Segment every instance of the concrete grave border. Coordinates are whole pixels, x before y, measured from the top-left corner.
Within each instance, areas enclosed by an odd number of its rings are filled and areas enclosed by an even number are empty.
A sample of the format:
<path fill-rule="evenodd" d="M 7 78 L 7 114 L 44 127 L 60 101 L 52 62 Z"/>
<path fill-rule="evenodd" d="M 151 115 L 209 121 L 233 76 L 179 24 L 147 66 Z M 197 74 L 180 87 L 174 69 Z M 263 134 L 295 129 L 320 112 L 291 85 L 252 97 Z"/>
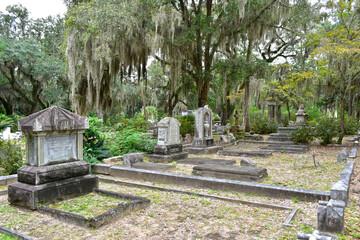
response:
<path fill-rule="evenodd" d="M 103 164 L 99 165 L 95 164 L 93 169 L 94 173 L 103 173 L 108 172 L 110 176 L 117 177 L 158 182 L 164 182 L 174 184 L 191 186 L 221 190 L 228 190 L 240 192 L 251 193 L 278 198 L 285 198 L 290 199 L 295 197 L 300 200 L 310 201 L 325 200 L 330 200 L 330 192 L 317 191 L 270 185 L 258 183 L 246 182 L 233 180 L 219 179 L 208 177 L 191 176 L 165 172 L 128 168 Z"/>
<path fill-rule="evenodd" d="M 291 227 L 295 225 L 289 224 L 294 217 L 298 210 L 288 207 L 280 205 L 264 203 L 257 202 L 238 199 L 236 198 L 232 198 L 213 195 L 205 194 L 194 192 L 174 189 L 168 188 L 159 187 L 151 185 L 131 182 L 112 179 L 107 178 L 99 177 L 99 181 L 106 183 L 133 187 L 142 188 L 146 188 L 166 192 L 171 192 L 202 197 L 229 202 L 244 204 L 256 207 L 260 207 L 273 209 L 278 210 L 286 210 L 291 211 L 287 218 L 283 224 L 284 228 L 289 226 Z"/>
<path fill-rule="evenodd" d="M 34 239 L 22 234 L 7 228 L 0 226 L 0 232 L 6 234 L 8 234 L 14 237 L 15 238 L 17 238 L 21 240 L 34 240 Z"/>
<path fill-rule="evenodd" d="M 73 224 L 82 227 L 92 227 L 96 228 L 113 221 L 118 218 L 120 218 L 129 214 L 129 212 L 145 208 L 150 204 L 150 200 L 146 198 L 132 195 L 115 192 L 99 189 L 94 188 L 94 193 L 99 193 L 104 194 L 108 196 L 120 199 L 129 200 L 131 201 L 127 203 L 120 202 L 116 207 L 111 209 L 104 213 L 94 217 L 88 218 L 84 217 L 84 216 L 43 206 L 38 207 L 38 211 L 44 214 L 49 215 L 59 220 L 64 222 Z"/>

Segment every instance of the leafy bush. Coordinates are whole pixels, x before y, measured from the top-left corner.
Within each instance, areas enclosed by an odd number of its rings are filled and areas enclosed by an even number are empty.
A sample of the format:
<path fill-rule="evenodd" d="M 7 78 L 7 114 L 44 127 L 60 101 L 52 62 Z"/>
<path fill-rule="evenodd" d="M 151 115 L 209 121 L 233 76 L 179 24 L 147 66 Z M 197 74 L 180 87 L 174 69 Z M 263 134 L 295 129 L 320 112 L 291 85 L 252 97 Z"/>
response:
<path fill-rule="evenodd" d="M 348 117 L 350 118 L 345 119 L 344 128 L 345 135 L 356 135 L 357 133 L 360 129 L 360 122 L 353 117 Z"/>
<path fill-rule="evenodd" d="M 84 137 L 84 146 L 83 150 L 84 154 L 84 160 L 88 162 L 92 165 L 103 159 L 111 156 L 109 153 L 109 149 L 104 146 L 104 142 L 105 138 L 104 137 L 100 135 L 99 129 L 101 125 L 102 120 L 95 117 L 89 117 L 89 128 L 85 130 Z"/>
<path fill-rule="evenodd" d="M 12 141 L 8 141 L 0 140 L 0 168 L 3 168 L 3 174 L 5 175 L 16 174 L 18 169 L 24 165 L 23 162 L 22 158 L 23 154 L 19 147 L 14 143 Z"/>
<path fill-rule="evenodd" d="M 301 126 L 303 127 L 296 128 L 296 130 L 292 132 L 292 141 L 294 141 L 296 143 L 310 143 L 314 138 L 313 129 L 309 126 Z"/>
<path fill-rule="evenodd" d="M 138 131 L 145 132 L 147 127 L 151 124 L 139 115 L 137 118 L 126 118 L 122 119 L 119 123 L 117 123 L 116 127 L 115 127 L 117 131 L 122 131 L 126 129 L 134 129 Z"/>
<path fill-rule="evenodd" d="M 136 152 L 145 152 L 152 153 L 157 141 L 147 136 L 146 134 L 135 129 L 124 129 L 121 131 L 117 131 L 114 137 L 110 139 L 110 144 L 109 142 L 110 150 L 111 155 L 122 155 L 127 153 Z"/>
<path fill-rule="evenodd" d="M 267 134 L 277 132 L 278 124 L 277 122 L 273 121 L 268 121 L 268 119 L 260 114 L 253 114 L 250 120 L 250 123 L 251 131 L 258 134 Z"/>
<path fill-rule="evenodd" d="M 190 134 L 193 136 L 194 136 L 195 130 L 195 116 L 191 115 L 185 115 L 187 116 L 180 117 L 176 117 L 176 118 L 181 124 L 180 128 L 180 132 L 181 136 L 185 137 L 186 134 Z"/>
<path fill-rule="evenodd" d="M 315 136 L 320 139 L 320 143 L 321 145 L 325 145 L 331 143 L 333 138 L 339 135 L 339 126 L 337 121 L 335 118 L 331 118 L 325 117 L 323 118 L 321 118 L 317 123 L 315 127 Z"/>

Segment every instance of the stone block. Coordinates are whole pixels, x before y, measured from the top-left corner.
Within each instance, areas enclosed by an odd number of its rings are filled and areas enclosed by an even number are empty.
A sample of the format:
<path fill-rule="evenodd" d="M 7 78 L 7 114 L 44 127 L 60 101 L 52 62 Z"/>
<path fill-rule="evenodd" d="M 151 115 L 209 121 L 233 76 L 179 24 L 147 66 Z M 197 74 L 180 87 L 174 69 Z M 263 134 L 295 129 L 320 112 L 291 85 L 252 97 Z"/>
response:
<path fill-rule="evenodd" d="M 318 211 L 317 215 L 318 221 L 318 230 L 323 232 L 342 233 L 343 233 L 344 229 L 344 212 L 345 204 L 343 201 L 339 201 L 331 199 L 330 200 L 329 202 L 321 201 L 319 201 Z"/>
<path fill-rule="evenodd" d="M 74 162 L 51 165 L 38 167 L 32 166 L 24 166 L 18 170 L 18 181 L 24 183 L 35 185 L 39 185 L 42 184 L 66 179 L 86 175 L 90 173 L 90 164 L 84 161 L 74 161 Z"/>
<path fill-rule="evenodd" d="M 182 152 L 182 145 L 180 144 L 174 144 L 172 145 L 159 145 L 155 146 L 154 150 L 154 154 L 167 155 L 171 154 L 178 153 Z"/>
<path fill-rule="evenodd" d="M 256 167 L 257 163 L 250 160 L 251 159 L 246 158 L 242 158 L 240 161 L 240 165 L 244 167 Z"/>
<path fill-rule="evenodd" d="M 335 200 L 339 200 L 344 202 L 346 204 L 348 200 L 348 190 L 349 186 L 341 180 L 337 182 L 331 187 L 330 195 L 331 199 Z"/>
<path fill-rule="evenodd" d="M 113 165 L 107 164 L 96 164 L 92 166 L 92 171 L 95 173 L 107 175 L 110 175 L 110 167 Z"/>
<path fill-rule="evenodd" d="M 89 175 L 82 176 L 54 182 L 51 182 L 39 185 L 32 185 L 24 183 L 18 182 L 8 185 L 8 201 L 12 204 L 32 209 L 37 209 L 39 202 L 50 202 L 57 201 L 81 195 L 92 192 L 94 188 L 98 188 L 98 178 L 95 176 L 89 174 Z"/>
<path fill-rule="evenodd" d="M 188 152 L 178 152 L 180 153 L 175 153 L 166 155 L 160 154 L 152 154 L 148 155 L 148 160 L 151 162 L 168 163 L 178 160 L 182 159 L 186 159 L 188 156 Z"/>
<path fill-rule="evenodd" d="M 340 239 L 336 236 L 328 233 L 323 233 L 317 230 L 316 230 L 311 234 L 302 233 L 298 234 L 298 240 L 335 240 Z"/>
<path fill-rule="evenodd" d="M 264 157 L 264 158 L 268 157 L 272 155 L 272 153 L 268 151 L 249 151 L 237 150 L 228 149 L 219 151 L 218 152 L 219 155 L 230 156 L 234 156 L 251 157 Z"/>
<path fill-rule="evenodd" d="M 139 153 L 130 153 L 123 155 L 123 163 L 124 167 L 132 167 L 132 165 L 139 162 L 143 162 L 143 155 Z"/>
<path fill-rule="evenodd" d="M 349 158 L 356 158 L 358 149 L 357 145 L 356 147 L 353 147 L 350 152 L 349 154 Z"/>
<path fill-rule="evenodd" d="M 195 175 L 218 178 L 245 181 L 259 181 L 267 176 L 267 168 L 242 167 L 236 166 L 218 165 L 206 164 L 204 165 L 200 165 L 194 166 L 192 174 Z"/>
<path fill-rule="evenodd" d="M 187 147 L 186 150 L 188 152 L 191 154 L 199 155 L 200 154 L 213 154 L 218 152 L 218 151 L 223 149 L 223 147 L 219 146 L 202 147 L 190 146 L 191 147 Z"/>
<path fill-rule="evenodd" d="M 345 148 L 343 148 L 337 158 L 337 162 L 339 163 L 343 163 L 347 161 L 346 160 L 349 155 L 349 153 L 347 149 Z"/>
<path fill-rule="evenodd" d="M 205 164 L 223 165 L 231 165 L 236 164 L 236 160 L 226 160 L 220 159 L 202 158 L 188 158 L 186 159 L 178 160 L 177 163 L 186 164 L 198 165 Z"/>

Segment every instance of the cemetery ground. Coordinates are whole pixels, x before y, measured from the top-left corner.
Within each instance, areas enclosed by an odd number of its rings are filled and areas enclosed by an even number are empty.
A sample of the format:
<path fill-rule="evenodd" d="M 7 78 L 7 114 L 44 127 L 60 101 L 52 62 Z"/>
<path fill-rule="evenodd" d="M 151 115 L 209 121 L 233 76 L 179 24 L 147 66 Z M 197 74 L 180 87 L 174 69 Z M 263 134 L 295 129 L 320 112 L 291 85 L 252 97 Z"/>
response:
<path fill-rule="evenodd" d="M 301 232 L 312 233 L 316 228 L 318 203 L 301 201 L 297 199 L 280 199 L 251 194 L 228 191 L 218 191 L 210 189 L 203 189 L 179 185 L 122 179 L 116 179 L 161 187 L 257 202 L 279 205 L 299 210 L 290 222 L 291 226 L 283 226 L 292 210 L 274 209 L 213 199 L 194 195 L 160 191 L 154 189 L 138 188 L 120 185 L 100 183 L 100 188 L 117 192 L 128 193 L 150 199 L 151 203 L 149 207 L 132 213 L 122 218 L 96 229 L 79 227 L 71 224 L 65 223 L 38 212 L 14 206 L 8 204 L 7 196 L 0 196 L 0 225 L 21 233 L 36 239 L 200 239 L 296 239 L 297 234 Z M 261 167 L 267 167 L 269 176 L 262 183 L 315 190 L 329 191 L 332 185 L 338 180 L 344 165 L 336 163 L 336 158 L 341 148 L 333 147 L 311 146 L 311 150 L 304 154 L 297 154 L 275 153 L 269 158 L 250 158 Z M 352 191 L 359 191 L 359 180 L 360 168 L 356 163 L 351 186 L 349 204 L 345 211 L 345 233 L 337 236 L 343 239 L 358 239 L 360 235 L 360 225 L 359 216 L 360 212 L 359 199 L 359 194 Z M 178 164 L 176 169 L 170 172 L 185 174 L 191 174 L 192 165 Z M 225 157 L 214 154 L 206 157 L 211 158 L 236 159 L 238 164 L 241 157 Z M 250 144 L 241 148 L 254 150 L 254 144 Z M 314 168 L 313 154 L 318 165 Z M 190 155 L 189 157 L 205 157 L 201 156 Z"/>

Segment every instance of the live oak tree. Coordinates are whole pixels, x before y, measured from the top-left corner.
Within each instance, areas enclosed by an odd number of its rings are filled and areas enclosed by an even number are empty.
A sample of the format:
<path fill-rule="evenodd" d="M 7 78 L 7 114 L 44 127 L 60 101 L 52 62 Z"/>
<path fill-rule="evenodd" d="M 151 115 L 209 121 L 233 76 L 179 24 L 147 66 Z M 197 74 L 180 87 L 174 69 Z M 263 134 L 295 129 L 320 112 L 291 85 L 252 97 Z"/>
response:
<path fill-rule="evenodd" d="M 60 18 L 51 18 L 34 20 L 29 18 L 28 11 L 20 5 L 8 6 L 6 13 L 0 13 L 0 40 L 4 48 L 3 53 L 0 57 L 0 74 L 1 94 L 0 101 L 7 114 L 11 114 L 14 108 L 25 114 L 31 113 L 55 103 L 66 103 L 67 99 L 63 91 L 66 93 L 67 87 L 66 79 L 60 46 L 63 38 L 63 29 L 64 24 Z M 59 83 L 63 84 L 63 88 L 59 88 Z"/>

